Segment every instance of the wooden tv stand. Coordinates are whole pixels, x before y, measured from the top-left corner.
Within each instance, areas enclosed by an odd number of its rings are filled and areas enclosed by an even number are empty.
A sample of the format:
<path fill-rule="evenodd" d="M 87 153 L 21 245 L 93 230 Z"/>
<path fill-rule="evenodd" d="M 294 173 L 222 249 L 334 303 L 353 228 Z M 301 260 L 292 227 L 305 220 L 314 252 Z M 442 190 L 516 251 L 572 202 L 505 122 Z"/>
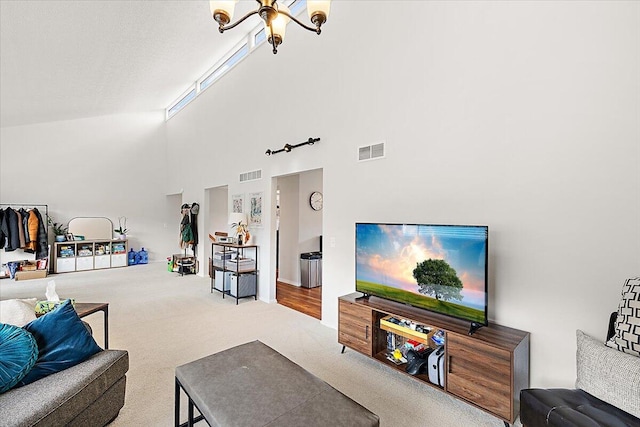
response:
<path fill-rule="evenodd" d="M 469 335 L 470 322 L 457 319 L 376 297 L 363 297 L 359 292 L 339 297 L 339 314 L 338 337 L 339 343 L 372 358 L 406 375 L 405 364 L 397 365 L 387 360 L 387 331 L 381 327 L 381 319 L 390 315 L 442 330 L 445 334 L 444 388 L 430 382 L 427 374 L 409 375 L 417 380 L 481 409 L 504 421 L 507 426 L 514 423 L 519 413 L 519 398 L 521 390 L 529 387 L 529 333 L 511 328 L 490 323 Z M 393 332 L 414 339 L 410 329 L 405 335 L 401 330 Z"/>

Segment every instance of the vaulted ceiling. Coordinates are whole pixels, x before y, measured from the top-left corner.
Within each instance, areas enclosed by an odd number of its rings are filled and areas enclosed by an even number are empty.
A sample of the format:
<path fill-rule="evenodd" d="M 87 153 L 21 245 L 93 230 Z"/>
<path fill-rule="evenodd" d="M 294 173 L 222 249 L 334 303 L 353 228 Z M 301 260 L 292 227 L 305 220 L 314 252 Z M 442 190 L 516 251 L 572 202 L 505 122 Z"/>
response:
<path fill-rule="evenodd" d="M 219 34 L 215 21 L 210 17 L 209 2 L 205 0 L 183 1 L 158 0 L 126 1 L 65 0 L 25 1 L 0 0 L 0 126 L 5 127 L 132 112 L 161 111 L 200 77 L 251 28 L 259 24 L 256 20 L 223 35 Z M 236 13 L 255 8 L 255 1 L 242 0 Z"/>

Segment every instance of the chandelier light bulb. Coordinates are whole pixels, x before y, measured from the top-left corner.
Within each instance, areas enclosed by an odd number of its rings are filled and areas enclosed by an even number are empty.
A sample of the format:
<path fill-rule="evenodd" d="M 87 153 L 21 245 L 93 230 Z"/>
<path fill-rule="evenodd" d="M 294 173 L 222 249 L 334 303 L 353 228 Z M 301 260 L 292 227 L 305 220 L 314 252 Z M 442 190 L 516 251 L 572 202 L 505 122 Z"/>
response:
<path fill-rule="evenodd" d="M 273 45 L 272 53 L 277 54 L 277 46 L 283 43 L 287 24 L 292 20 L 301 27 L 307 30 L 320 34 L 322 25 L 326 22 L 330 11 L 330 6 L 331 0 L 307 0 L 307 11 L 313 27 L 303 23 L 291 14 L 289 9 L 282 1 L 272 0 L 256 0 L 259 6 L 257 9 L 248 13 L 233 23 L 231 23 L 235 6 L 238 0 L 210 0 L 210 8 L 212 16 L 219 26 L 219 31 L 222 33 L 227 30 L 234 28 L 253 15 L 259 15 L 264 22 L 266 39 Z"/>
<path fill-rule="evenodd" d="M 326 22 L 329 15 L 331 0 L 307 0 L 307 9 L 309 17 L 312 23 L 317 26 L 318 34 L 320 31 L 320 26 Z"/>
<path fill-rule="evenodd" d="M 290 20 L 289 16 L 279 12 L 283 11 L 289 14 L 290 10 L 285 4 L 278 4 L 278 13 L 272 21 L 270 27 L 265 21 L 265 32 L 268 42 L 273 45 L 273 54 L 277 53 L 277 47 L 284 42 L 286 27 Z"/>
<path fill-rule="evenodd" d="M 235 6 L 238 0 L 210 0 L 210 8 L 211 14 L 214 19 L 221 27 L 228 24 L 233 18 Z M 223 30 L 219 30 L 222 32 Z"/>

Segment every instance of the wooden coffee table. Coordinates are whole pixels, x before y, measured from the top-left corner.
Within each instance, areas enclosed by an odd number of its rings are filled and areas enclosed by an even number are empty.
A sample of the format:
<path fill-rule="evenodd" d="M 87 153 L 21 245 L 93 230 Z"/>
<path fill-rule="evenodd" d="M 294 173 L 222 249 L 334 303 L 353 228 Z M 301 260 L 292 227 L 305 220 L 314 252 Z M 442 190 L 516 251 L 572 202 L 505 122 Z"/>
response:
<path fill-rule="evenodd" d="M 109 303 L 84 303 L 76 302 L 74 307 L 79 317 L 82 318 L 99 311 L 103 311 L 104 321 L 104 349 L 108 349 L 108 309 Z"/>

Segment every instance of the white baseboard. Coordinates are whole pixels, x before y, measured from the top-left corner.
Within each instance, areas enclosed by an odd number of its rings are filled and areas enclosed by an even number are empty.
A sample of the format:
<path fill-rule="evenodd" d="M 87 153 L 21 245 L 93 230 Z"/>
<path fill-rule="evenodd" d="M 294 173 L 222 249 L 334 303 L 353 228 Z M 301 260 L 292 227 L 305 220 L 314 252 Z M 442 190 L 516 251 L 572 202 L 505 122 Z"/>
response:
<path fill-rule="evenodd" d="M 282 278 L 278 278 L 278 281 L 291 285 L 298 287 L 302 286 L 301 285 L 300 283 L 296 281 L 292 281 L 287 279 Z"/>

